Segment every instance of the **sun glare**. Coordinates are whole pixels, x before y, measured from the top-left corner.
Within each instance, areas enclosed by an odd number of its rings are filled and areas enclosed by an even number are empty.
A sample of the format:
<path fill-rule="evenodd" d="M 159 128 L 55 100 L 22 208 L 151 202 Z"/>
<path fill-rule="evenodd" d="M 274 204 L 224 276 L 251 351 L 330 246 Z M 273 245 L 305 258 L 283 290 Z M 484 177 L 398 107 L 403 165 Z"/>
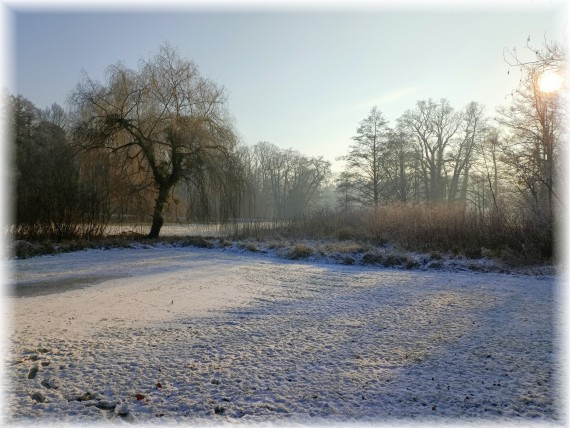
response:
<path fill-rule="evenodd" d="M 554 92 L 561 88 L 563 81 L 563 79 L 561 75 L 555 71 L 547 70 L 539 77 L 539 87 L 541 92 L 548 93 Z"/>

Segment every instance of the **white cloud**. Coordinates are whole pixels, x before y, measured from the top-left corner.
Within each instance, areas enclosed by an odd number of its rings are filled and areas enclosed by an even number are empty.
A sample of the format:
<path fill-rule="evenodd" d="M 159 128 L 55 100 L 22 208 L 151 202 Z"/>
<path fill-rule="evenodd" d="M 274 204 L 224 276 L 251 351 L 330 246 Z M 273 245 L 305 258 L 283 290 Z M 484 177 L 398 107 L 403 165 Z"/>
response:
<path fill-rule="evenodd" d="M 396 102 L 411 96 L 415 94 L 421 90 L 421 86 L 411 86 L 397 89 L 373 98 L 368 99 L 364 101 L 352 104 L 350 108 L 351 110 L 354 109 L 371 108 L 376 105 L 381 109 L 384 105 Z"/>
<path fill-rule="evenodd" d="M 335 118 L 342 117 L 352 116 L 355 114 L 361 114 L 364 112 L 368 112 L 372 107 L 377 106 L 385 115 L 389 110 L 396 115 L 402 113 L 401 109 L 401 105 L 394 105 L 399 102 L 404 101 L 411 96 L 415 95 L 423 89 L 421 86 L 409 86 L 393 90 L 364 100 L 351 103 L 337 109 L 334 113 Z"/>
<path fill-rule="evenodd" d="M 382 96 L 376 101 L 379 105 L 393 102 L 410 96 L 417 93 L 422 87 L 416 86 L 407 87 L 396 90 Z"/>

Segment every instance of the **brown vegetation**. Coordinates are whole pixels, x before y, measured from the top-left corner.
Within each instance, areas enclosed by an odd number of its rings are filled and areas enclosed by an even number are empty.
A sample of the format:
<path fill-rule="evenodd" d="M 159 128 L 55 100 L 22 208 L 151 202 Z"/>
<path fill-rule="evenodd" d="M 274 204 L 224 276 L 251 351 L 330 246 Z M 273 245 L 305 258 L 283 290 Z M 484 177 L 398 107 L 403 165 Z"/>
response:
<path fill-rule="evenodd" d="M 13 133 L 15 220 L 9 227 L 15 239 L 38 242 L 50 240 L 60 243 L 73 239 L 105 240 L 109 224 L 133 224 L 150 228 L 148 236 L 157 239 L 164 221 L 218 223 L 221 237 L 245 240 L 240 247 L 258 252 L 256 241 L 271 241 L 275 249 L 284 250 L 283 239 L 295 241 L 288 257 L 303 258 L 329 251 L 340 254 L 346 264 L 354 263 L 354 253 L 370 264 L 415 264 L 397 253 L 379 255 L 374 249 L 389 244 L 406 251 L 431 253 L 434 266 L 441 262 L 437 255 L 452 254 L 473 258 L 490 256 L 516 263 L 537 263 L 554 260 L 557 246 L 557 228 L 563 206 L 560 199 L 562 141 L 565 135 L 562 93 L 543 93 L 537 85 L 544 68 L 565 68 L 565 56 L 556 46 L 546 46 L 547 57 L 537 50 L 538 62 L 516 63 L 522 72 L 521 83 L 508 103 L 491 118 L 480 103 L 472 102 L 457 110 L 446 100 L 420 100 L 391 126 L 376 106 L 360 124 L 345 157 L 346 167 L 333 183 L 330 163 L 321 157 L 312 157 L 262 141 L 252 146 L 240 146 L 230 119 L 223 88 L 199 75 L 197 66 L 166 45 L 135 71 L 120 64 L 110 67 L 106 84 L 84 77 L 73 93 L 70 113 L 56 104 L 42 112 L 22 96 L 9 96 L 10 119 Z M 22 244 L 20 253 L 33 255 L 53 247 Z M 335 242 L 314 247 L 298 243 L 309 238 Z M 209 246 L 197 238 L 188 238 L 184 245 Z"/>

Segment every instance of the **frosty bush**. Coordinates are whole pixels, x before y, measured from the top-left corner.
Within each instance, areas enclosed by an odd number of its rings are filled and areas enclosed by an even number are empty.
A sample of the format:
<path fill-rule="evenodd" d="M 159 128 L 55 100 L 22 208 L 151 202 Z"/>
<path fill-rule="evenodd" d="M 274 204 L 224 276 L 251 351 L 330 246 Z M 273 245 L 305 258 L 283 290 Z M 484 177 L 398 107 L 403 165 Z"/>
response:
<path fill-rule="evenodd" d="M 310 257 L 313 253 L 313 249 L 305 244 L 299 243 L 300 244 L 296 244 L 289 250 L 288 257 L 291 259 L 304 259 Z"/>

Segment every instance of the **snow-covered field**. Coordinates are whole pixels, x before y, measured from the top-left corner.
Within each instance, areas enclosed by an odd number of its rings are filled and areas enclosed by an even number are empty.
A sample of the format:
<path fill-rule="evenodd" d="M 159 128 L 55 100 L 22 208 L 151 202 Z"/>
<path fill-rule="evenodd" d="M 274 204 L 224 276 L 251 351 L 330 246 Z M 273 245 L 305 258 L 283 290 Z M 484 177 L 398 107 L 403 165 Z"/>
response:
<path fill-rule="evenodd" d="M 559 355 L 560 293 L 557 278 L 518 275 L 398 270 L 279 260 L 250 253 L 244 254 L 186 247 L 94 250 L 10 261 L 15 287 L 6 299 L 8 347 L 3 364 L 5 398 L 2 411 L 6 423 L 84 422 L 217 424 L 225 422 L 261 423 L 271 421 L 320 425 L 332 422 L 398 424 L 403 421 L 478 423 L 520 422 L 524 427 L 533 423 L 565 424 Z"/>

